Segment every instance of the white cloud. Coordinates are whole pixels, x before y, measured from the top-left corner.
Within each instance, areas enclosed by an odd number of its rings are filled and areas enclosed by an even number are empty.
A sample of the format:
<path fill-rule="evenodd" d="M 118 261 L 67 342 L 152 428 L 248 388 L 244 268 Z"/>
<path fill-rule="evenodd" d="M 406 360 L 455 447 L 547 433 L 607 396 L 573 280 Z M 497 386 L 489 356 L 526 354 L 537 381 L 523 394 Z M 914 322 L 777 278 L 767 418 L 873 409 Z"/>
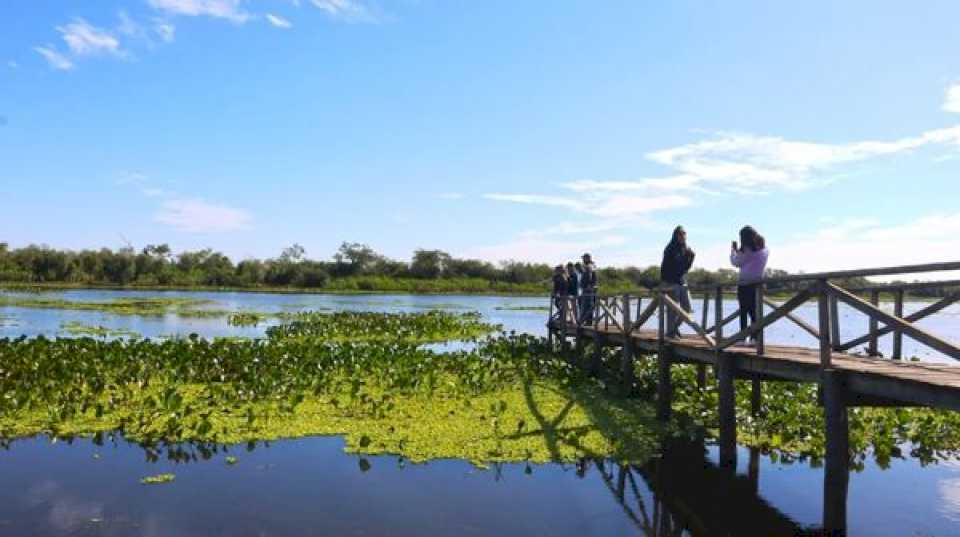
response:
<path fill-rule="evenodd" d="M 927 131 L 915 136 L 888 141 L 862 141 L 843 144 L 830 144 L 789 140 L 779 137 L 737 133 L 719 133 L 711 139 L 648 153 L 647 159 L 675 170 L 680 175 L 653 183 L 663 188 L 687 189 L 698 186 L 717 188 L 733 192 L 779 190 L 801 190 L 829 182 L 829 174 L 839 166 L 934 145 L 960 145 L 960 126 Z"/>
<path fill-rule="evenodd" d="M 956 83 L 947 88 L 946 97 L 943 106 L 944 111 L 955 113 L 960 113 L 960 83 Z"/>
<path fill-rule="evenodd" d="M 280 16 L 268 13 L 266 17 L 269 23 L 275 27 L 286 29 L 292 28 L 292 23 L 288 20 Z"/>
<path fill-rule="evenodd" d="M 499 244 L 470 248 L 461 253 L 461 257 L 484 260 L 494 262 L 511 260 L 537 263 L 550 262 L 560 263 L 569 260 L 579 259 L 582 254 L 586 252 L 597 254 L 608 249 L 612 251 L 619 249 L 628 241 L 625 237 L 617 236 L 608 236 L 598 241 L 560 241 L 529 238 L 524 238 Z"/>
<path fill-rule="evenodd" d="M 765 236 L 771 252 L 770 267 L 787 269 L 793 272 L 817 272 L 950 261 L 955 256 L 951 253 L 960 251 L 960 213 L 928 214 L 896 225 L 884 225 L 880 221 L 868 218 L 855 218 L 823 223 L 821 228 L 808 233 L 787 237 Z M 728 266 L 729 242 L 705 246 L 698 252 L 697 265 L 711 269 Z M 945 273 L 906 275 L 899 278 L 911 280 L 957 279 L 957 274 Z M 877 280 L 887 280 L 898 278 L 894 276 Z"/>
<path fill-rule="evenodd" d="M 606 218 L 620 218 L 646 214 L 651 212 L 689 206 L 693 204 L 691 199 L 682 195 L 645 196 L 610 194 L 602 191 L 595 193 L 590 193 L 576 197 L 517 194 L 488 194 L 483 197 L 492 200 L 567 208 L 578 212 Z"/>
<path fill-rule="evenodd" d="M 117 32 L 128 37 L 141 37 L 144 33 L 141 25 L 132 19 L 126 11 L 120 10 L 117 15 L 120 21 L 116 28 Z"/>
<path fill-rule="evenodd" d="M 82 18 L 78 18 L 64 26 L 58 26 L 57 30 L 62 34 L 63 39 L 72 53 L 78 56 L 89 56 L 103 54 L 109 54 L 117 56 L 124 56 L 125 54 L 120 48 L 120 41 L 108 31 L 92 26 Z"/>
<path fill-rule="evenodd" d="M 580 211 L 586 208 L 584 204 L 576 200 L 557 196 L 504 194 L 495 193 L 483 195 L 486 198 L 492 200 L 526 204 L 542 205 L 568 208 Z"/>
<path fill-rule="evenodd" d="M 20 66 L 19 65 L 16 61 L 11 60 L 7 62 L 7 66 L 12 69 L 16 69 Z"/>
<path fill-rule="evenodd" d="M 74 66 L 73 62 L 68 58 L 56 50 L 56 48 L 52 45 L 34 47 L 34 50 L 46 59 L 51 68 L 59 70 L 72 70 Z"/>
<path fill-rule="evenodd" d="M 160 38 L 160 40 L 166 43 L 170 43 L 174 41 L 175 37 L 176 27 L 171 23 L 160 19 L 154 20 L 153 29 L 154 33 Z"/>
<path fill-rule="evenodd" d="M 164 202 L 155 217 L 156 221 L 169 225 L 180 231 L 195 233 L 209 233 L 235 231 L 247 228 L 252 220 L 251 216 L 247 211 L 222 205 L 212 204 L 200 199 L 172 199 Z"/>
<path fill-rule="evenodd" d="M 350 21 L 363 22 L 375 22 L 377 18 L 367 7 L 353 0 L 311 0 L 312 4 L 325 12 L 332 17 L 338 18 Z"/>
<path fill-rule="evenodd" d="M 149 5 L 153 8 L 172 15 L 193 16 L 206 16 L 225 19 L 235 23 L 241 24 L 247 22 L 252 16 L 241 7 L 241 0 L 148 0 Z"/>

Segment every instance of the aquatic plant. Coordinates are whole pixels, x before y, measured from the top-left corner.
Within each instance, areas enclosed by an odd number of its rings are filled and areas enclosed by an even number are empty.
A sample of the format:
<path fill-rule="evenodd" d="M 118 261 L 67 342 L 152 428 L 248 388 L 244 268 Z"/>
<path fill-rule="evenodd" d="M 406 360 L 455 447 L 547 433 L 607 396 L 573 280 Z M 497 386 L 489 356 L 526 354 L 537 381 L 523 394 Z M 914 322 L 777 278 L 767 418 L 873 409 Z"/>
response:
<path fill-rule="evenodd" d="M 159 475 L 145 477 L 140 480 L 142 484 L 150 485 L 153 484 L 163 484 L 173 482 L 175 479 L 175 475 L 170 473 L 165 473 L 163 474 L 157 474 Z"/>
<path fill-rule="evenodd" d="M 268 315 L 266 314 L 255 312 L 236 312 L 228 315 L 227 319 L 227 323 L 232 326 L 244 327 L 249 326 L 256 326 L 267 319 Z"/>
<path fill-rule="evenodd" d="M 161 315 L 172 313 L 188 315 L 195 311 L 209 311 L 196 309 L 212 303 L 212 301 L 192 298 L 148 297 L 125 297 L 117 298 L 107 301 L 76 301 L 57 298 L 11 295 L 0 295 L 0 307 L 11 307 L 64 310 L 98 311 L 120 315 L 138 315 L 142 316 Z"/>
<path fill-rule="evenodd" d="M 331 313 L 304 312 L 283 314 L 284 324 L 266 329 L 270 339 L 311 338 L 327 341 L 398 341 L 414 343 L 424 343 L 454 340 L 469 340 L 497 330 L 497 326 L 483 322 L 481 315 L 475 312 L 457 313 L 431 311 L 412 313 L 343 312 Z"/>
<path fill-rule="evenodd" d="M 716 390 L 710 386 L 697 391 L 693 367 L 674 367 L 676 422 L 658 425 L 646 394 L 653 393 L 657 374 L 654 360 L 637 360 L 635 398 L 625 398 L 616 389 L 619 378 L 593 378 L 541 338 L 512 334 L 482 340 L 470 350 L 440 353 L 423 347 L 424 339 L 461 336 L 482 324 L 478 316 L 433 312 L 414 314 L 308 314 L 262 339 L 204 339 L 194 336 L 166 341 L 78 338 L 0 339 L 0 440 L 46 433 L 54 437 L 113 432 L 143 443 L 192 441 L 224 444 L 325 434 L 344 434 L 348 450 L 365 453 L 397 453 L 413 461 L 452 457 L 483 463 L 502 461 L 573 461 L 585 456 L 640 462 L 656 452 L 662 435 L 716 429 Z M 787 461 L 822 455 L 822 415 L 810 386 L 766 383 L 761 414 L 755 418 L 748 414 L 749 385 L 738 385 L 740 439 Z M 851 444 L 860 461 L 870 453 L 882 462 L 902 455 L 903 446 L 924 462 L 956 456 L 960 441 L 960 414 L 926 410 L 852 409 Z M 615 366 L 618 355 L 604 351 L 602 358 Z"/>
<path fill-rule="evenodd" d="M 113 337 L 140 337 L 139 333 L 131 330 L 112 328 L 96 325 L 90 325 L 77 321 L 67 321 L 61 323 L 60 327 L 61 331 L 70 335 L 79 336 L 102 337 L 102 338 Z"/>

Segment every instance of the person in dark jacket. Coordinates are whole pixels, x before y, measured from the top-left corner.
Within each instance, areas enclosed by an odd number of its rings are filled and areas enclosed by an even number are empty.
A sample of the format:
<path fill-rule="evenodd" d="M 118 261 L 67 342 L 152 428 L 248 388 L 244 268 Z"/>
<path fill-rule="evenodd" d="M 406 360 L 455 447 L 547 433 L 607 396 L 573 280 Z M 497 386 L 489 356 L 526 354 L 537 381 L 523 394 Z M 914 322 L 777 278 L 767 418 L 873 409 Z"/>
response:
<path fill-rule="evenodd" d="M 568 291 L 568 277 L 566 269 L 563 265 L 557 265 L 554 270 L 552 281 L 553 285 L 552 295 L 555 305 L 558 318 L 562 314 L 563 308 L 563 304 L 566 299 Z"/>
<path fill-rule="evenodd" d="M 580 285 L 581 291 L 581 315 L 583 320 L 583 324 L 593 324 L 593 312 L 596 301 L 596 296 L 598 289 L 598 279 L 596 269 L 591 256 L 589 253 L 585 253 L 582 257 L 583 266 Z"/>
<path fill-rule="evenodd" d="M 570 309 L 569 315 L 574 322 L 579 316 L 579 305 L 580 283 L 581 273 L 572 262 L 568 262 L 566 266 L 567 280 L 568 287 L 566 296 L 565 303 Z"/>
<path fill-rule="evenodd" d="M 661 265 L 661 276 L 662 286 L 667 289 L 671 299 L 683 308 L 688 314 L 692 311 L 686 277 L 694 261 L 695 253 L 687 245 L 687 234 L 682 226 L 677 226 L 674 231 L 670 242 L 665 248 Z M 677 337 L 679 333 L 680 318 L 673 309 L 667 307 L 667 330 L 666 337 Z"/>

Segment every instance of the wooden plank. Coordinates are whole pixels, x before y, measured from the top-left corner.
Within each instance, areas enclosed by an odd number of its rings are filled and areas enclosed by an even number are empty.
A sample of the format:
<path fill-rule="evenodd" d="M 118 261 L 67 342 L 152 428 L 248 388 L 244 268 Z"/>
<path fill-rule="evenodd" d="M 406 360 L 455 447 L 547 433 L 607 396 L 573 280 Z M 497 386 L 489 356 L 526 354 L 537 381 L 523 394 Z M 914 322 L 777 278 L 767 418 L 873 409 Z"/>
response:
<path fill-rule="evenodd" d="M 894 360 L 898 360 L 902 359 L 902 346 L 903 330 L 898 330 L 897 331 L 895 326 L 894 336 L 892 357 Z M 898 318 L 903 318 L 904 292 L 903 290 L 899 290 L 894 293 L 895 299 L 895 308 L 894 315 Z"/>
<path fill-rule="evenodd" d="M 709 293 L 704 293 L 702 312 L 702 320 L 701 325 L 705 330 L 708 324 L 709 315 L 710 297 Z"/>
<path fill-rule="evenodd" d="M 840 337 L 839 306 L 837 297 L 834 295 L 829 296 L 830 314 L 830 327 L 831 325 L 830 338 L 833 349 L 838 351 L 837 347 L 840 343 Z"/>
<path fill-rule="evenodd" d="M 869 316 L 876 317 L 879 321 L 891 326 L 921 343 L 955 359 L 960 360 L 960 348 L 929 333 L 918 328 L 901 318 L 887 313 L 877 308 L 848 292 L 827 282 L 828 291 L 837 295 L 839 299 L 856 309 Z"/>
<path fill-rule="evenodd" d="M 730 323 L 735 320 L 739 318 L 740 312 L 739 308 L 726 318 L 715 319 L 715 324 L 708 329 L 705 329 L 707 333 L 715 332 L 718 326 L 720 327 L 721 333 L 720 337 L 722 337 L 722 328 Z"/>
<path fill-rule="evenodd" d="M 903 318 L 906 322 L 916 322 L 936 313 L 948 307 L 960 299 L 960 292 L 950 294 L 933 304 L 927 306 Z M 846 351 L 870 341 L 872 333 L 855 339 L 840 346 L 837 350 L 842 351 Z M 894 328 L 890 326 L 885 326 L 884 328 L 877 330 L 875 335 L 878 338 L 893 332 Z M 877 308 L 879 305 L 879 301 L 875 302 L 871 299 L 871 304 Z M 871 327 L 877 322 L 876 319 L 871 318 Z M 871 328 L 871 332 L 875 331 Z"/>
<path fill-rule="evenodd" d="M 712 330 L 715 334 L 717 341 L 722 340 L 724 323 L 723 318 L 723 290 L 719 286 L 715 291 L 715 315 L 714 313 L 715 321 L 714 330 Z"/>
<path fill-rule="evenodd" d="M 818 300 L 819 331 L 821 335 L 819 339 L 820 345 L 820 361 L 822 369 L 828 369 L 831 367 L 832 353 L 830 334 L 829 295 L 827 286 L 828 284 L 825 280 L 820 282 L 820 290 Z"/>
<path fill-rule="evenodd" d="M 756 286 L 755 295 L 755 315 L 756 319 L 760 320 L 764 318 L 764 304 L 763 300 L 764 294 L 764 286 L 761 284 Z M 759 356 L 764 354 L 764 324 L 760 323 L 759 329 L 755 333 L 756 354 Z"/>
<path fill-rule="evenodd" d="M 770 325 L 782 318 L 788 313 L 806 302 L 812 295 L 810 289 L 804 289 L 780 307 L 764 317 L 758 319 L 753 325 L 718 343 L 718 348 L 722 350 L 727 348 L 750 335 L 757 333 L 765 327 Z"/>
<path fill-rule="evenodd" d="M 669 309 L 673 310 L 674 313 L 679 316 L 682 321 L 696 331 L 699 336 L 710 346 L 715 346 L 716 344 L 712 338 L 708 335 L 706 333 L 702 327 L 698 325 L 686 311 L 668 296 L 666 294 L 662 297 Z"/>
<path fill-rule="evenodd" d="M 654 314 L 658 312 L 659 304 L 659 300 L 655 298 L 651 300 L 650 304 L 647 307 L 638 317 L 634 325 L 634 330 L 641 329 L 642 325 L 646 323 Z"/>
<path fill-rule="evenodd" d="M 878 331 L 878 322 L 876 318 L 870 316 L 869 321 L 869 341 L 868 354 L 871 356 L 879 356 L 878 343 L 879 336 Z M 875 290 L 871 292 L 871 304 L 875 307 L 879 308 L 879 291 Z M 853 347 L 845 347 L 845 345 L 839 345 L 836 350 L 846 350 Z"/>
<path fill-rule="evenodd" d="M 802 319 L 791 313 L 790 313 L 785 316 L 786 318 L 791 321 L 811 335 L 815 338 L 819 339 L 819 333 L 814 327 L 810 325 Z M 775 309 L 782 305 L 765 298 L 763 303 Z"/>
<path fill-rule="evenodd" d="M 634 349 L 631 337 L 625 337 L 622 348 L 621 363 L 621 373 L 623 388 L 628 394 L 632 391 L 635 381 L 634 362 Z M 624 306 L 622 309 L 622 325 L 627 328 L 632 326 L 630 318 L 631 311 L 629 295 L 623 295 L 623 302 Z"/>

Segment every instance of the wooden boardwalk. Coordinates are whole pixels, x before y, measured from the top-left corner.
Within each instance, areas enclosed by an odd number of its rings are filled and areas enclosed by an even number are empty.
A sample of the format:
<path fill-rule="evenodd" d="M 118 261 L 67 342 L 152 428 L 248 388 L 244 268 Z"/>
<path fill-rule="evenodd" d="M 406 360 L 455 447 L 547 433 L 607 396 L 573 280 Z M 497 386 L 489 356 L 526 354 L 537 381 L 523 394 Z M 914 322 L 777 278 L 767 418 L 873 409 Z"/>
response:
<path fill-rule="evenodd" d="M 676 288 L 659 288 L 648 297 L 614 296 L 552 297 L 547 325 L 551 338 L 559 339 L 564 347 L 572 337 L 576 353 L 582 355 L 587 342 L 593 343 L 594 355 L 589 367 L 599 369 L 601 347 L 622 348 L 621 372 L 625 383 L 633 386 L 633 361 L 642 356 L 656 356 L 658 366 L 657 407 L 660 418 L 670 418 L 673 389 L 670 370 L 673 364 L 697 364 L 699 386 L 705 386 L 707 369 L 712 367 L 718 388 L 720 466 L 737 468 L 735 380 L 746 379 L 752 383 L 751 411 L 759 413 L 763 381 L 818 383 L 826 431 L 823 527 L 828 535 L 846 534 L 846 502 L 850 464 L 848 408 L 856 406 L 919 406 L 960 412 L 960 346 L 917 326 L 917 322 L 936 314 L 960 300 L 960 281 L 956 280 L 843 289 L 837 282 L 853 277 L 892 276 L 960 270 L 960 262 L 943 263 L 814 274 L 764 280 L 756 289 L 755 322 L 725 338 L 723 328 L 740 318 L 739 310 L 725 317 L 724 303 L 731 286 L 720 285 L 693 291 L 703 296 L 702 318 L 699 322 L 680 306 Z M 777 322 L 789 322 L 816 339 L 817 348 L 765 344 L 765 329 Z M 867 334 L 842 342 L 838 309 L 840 302 L 867 317 Z M 903 360 L 903 337 L 910 337 L 922 346 L 957 361 L 957 365 Z M 923 288 L 952 289 L 940 299 L 909 315 L 904 315 L 905 293 Z M 816 300 L 818 321 L 815 327 L 793 313 L 796 308 Z M 766 289 L 788 290 L 794 295 L 780 304 L 765 296 Z M 889 359 L 880 356 L 878 340 L 890 336 L 893 348 Z M 879 307 L 881 295 L 891 296 L 894 303 L 892 315 Z M 686 336 L 667 337 L 677 326 L 686 331 Z M 848 351 L 865 345 L 867 355 L 853 355 Z M 713 325 L 709 321 L 711 303 L 713 307 Z"/>
<path fill-rule="evenodd" d="M 845 374 L 847 387 L 853 400 L 885 405 L 922 406 L 960 411 L 960 367 L 946 364 L 880 359 L 832 351 L 831 360 L 834 369 Z M 685 335 L 679 338 L 665 338 L 663 344 L 672 351 L 674 363 L 702 364 L 716 367 L 718 360 L 731 361 L 738 373 L 736 377 L 753 379 L 758 374 L 762 380 L 779 380 L 803 382 L 819 382 L 821 375 L 821 358 L 819 349 L 766 344 L 763 355 L 757 355 L 755 347 L 732 346 L 718 353 L 712 349 L 697 335 Z M 582 326 L 582 337 L 592 341 L 599 339 L 606 345 L 623 346 L 624 336 L 617 327 L 610 326 Z M 661 345 L 657 331 L 650 329 L 636 329 L 629 334 L 635 349 L 648 354 L 659 353 Z M 578 327 L 574 325 L 566 327 L 568 337 L 576 337 Z"/>

